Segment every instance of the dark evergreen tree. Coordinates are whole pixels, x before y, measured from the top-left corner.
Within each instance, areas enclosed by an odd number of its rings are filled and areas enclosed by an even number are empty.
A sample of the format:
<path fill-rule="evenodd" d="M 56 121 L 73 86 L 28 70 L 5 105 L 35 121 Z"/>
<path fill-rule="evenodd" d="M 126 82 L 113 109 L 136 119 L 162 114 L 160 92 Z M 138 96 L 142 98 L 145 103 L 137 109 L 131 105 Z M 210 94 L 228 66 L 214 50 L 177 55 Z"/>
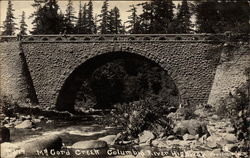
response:
<path fill-rule="evenodd" d="M 80 1 L 80 4 L 78 18 L 76 25 L 76 33 L 81 34 L 86 34 L 87 32 L 87 14 L 86 5 L 85 3 L 83 8 Z"/>
<path fill-rule="evenodd" d="M 140 6 L 141 4 L 143 12 L 140 16 L 140 20 L 141 32 L 142 33 L 146 34 L 153 33 L 152 30 L 152 26 L 154 21 L 153 12 L 153 7 L 151 2 L 146 2 L 138 5 Z"/>
<path fill-rule="evenodd" d="M 27 24 L 25 22 L 25 13 L 23 10 L 21 17 L 20 26 L 20 30 L 19 34 L 22 35 L 27 35 Z"/>
<path fill-rule="evenodd" d="M 120 14 L 119 9 L 116 7 L 115 7 L 109 12 L 108 21 L 108 29 L 109 27 L 108 33 L 113 34 L 120 34 L 124 32 L 123 27 L 121 23 Z"/>
<path fill-rule="evenodd" d="M 86 25 L 87 32 L 88 34 L 92 34 L 97 32 L 96 29 L 96 25 L 94 21 L 93 12 L 93 5 L 92 0 L 89 0 L 88 4 L 87 5 L 87 11 L 86 9 L 87 15 L 86 14 L 87 20 L 87 27 Z"/>
<path fill-rule="evenodd" d="M 192 24 L 190 17 L 191 19 L 191 15 L 189 7 L 187 0 L 182 0 L 182 2 L 181 6 L 178 7 L 178 12 L 175 20 L 174 20 L 176 25 L 175 25 L 174 29 L 175 29 L 174 33 L 190 33 L 191 31 L 191 22 Z"/>
<path fill-rule="evenodd" d="M 217 12 L 220 18 L 216 26 L 216 33 L 223 33 L 226 31 L 239 32 L 244 33 L 242 32 L 249 33 L 250 29 L 250 25 L 249 21 L 250 17 L 250 7 L 249 2 L 246 1 L 248 0 L 236 0 L 238 1 L 233 0 L 229 0 L 225 1 L 226 0 L 222 0 L 217 3 Z"/>
<path fill-rule="evenodd" d="M 249 23 L 250 8 L 249 3 L 247 0 L 212 0 L 214 1 L 205 2 L 201 1 L 197 4 L 195 9 L 197 18 L 197 31 L 203 33 L 223 33 L 227 31 L 238 32 L 242 32 L 249 33 L 250 28 Z"/>
<path fill-rule="evenodd" d="M 74 11 L 73 4 L 72 0 L 68 0 L 67 9 L 66 7 L 65 22 L 65 28 L 66 26 L 65 32 L 69 34 L 70 34 L 74 33 L 75 29 L 74 31 L 74 22 L 76 18 L 74 15 Z"/>
<path fill-rule="evenodd" d="M 15 28 L 16 24 L 14 21 L 15 18 L 13 13 L 14 9 L 13 8 L 13 3 L 12 5 L 11 0 L 8 0 L 8 5 L 6 17 L 5 21 L 3 23 L 3 30 L 2 34 L 5 35 L 13 35 L 15 34 L 16 26 Z"/>
<path fill-rule="evenodd" d="M 172 1 L 173 0 L 152 0 L 149 2 L 144 3 L 140 4 L 142 5 L 143 12 L 140 16 L 141 23 L 141 27 L 142 33 L 167 33 L 169 25 L 173 22 L 174 13 L 173 12 L 174 7 L 175 7 Z"/>
<path fill-rule="evenodd" d="M 44 5 L 39 6 L 39 2 L 34 3 L 34 5 L 38 8 L 37 12 L 36 12 L 32 15 L 35 16 L 33 23 L 35 26 L 32 32 L 30 33 L 35 34 L 58 34 L 64 31 L 64 19 L 62 14 L 58 13 L 59 11 L 59 7 L 56 0 L 49 0 L 44 3 Z"/>
<path fill-rule="evenodd" d="M 105 34 L 109 33 L 108 18 L 108 12 L 109 14 L 108 9 L 108 0 L 105 0 L 102 7 L 101 14 L 99 15 L 100 19 L 100 27 L 99 25 L 98 29 L 101 34 Z"/>
<path fill-rule="evenodd" d="M 203 1 L 197 2 L 195 9 L 196 15 L 197 32 L 202 33 L 216 33 L 216 26 L 218 22 L 220 19 L 219 15 L 216 8 L 218 5 L 218 4 L 217 0 L 212 0 L 214 1 L 206 2 L 208 1 Z"/>
<path fill-rule="evenodd" d="M 135 5 L 130 5 L 130 7 L 131 9 L 127 11 L 131 13 L 131 14 L 128 18 L 129 20 L 125 22 L 128 23 L 129 23 L 127 27 L 126 28 L 128 29 L 128 33 L 132 34 L 136 34 L 140 33 L 140 23 L 139 16 L 137 14 L 137 7 L 136 9 Z"/>
<path fill-rule="evenodd" d="M 174 16 L 173 10 L 175 7 L 172 1 L 173 0 L 152 0 L 153 19 L 150 33 L 166 33 L 168 32 L 168 28 L 171 22 L 172 24 Z"/>
<path fill-rule="evenodd" d="M 41 9 L 43 4 L 44 6 L 44 2 L 39 0 L 34 0 L 34 4 L 33 2 L 32 7 L 36 8 L 35 9 L 35 12 L 31 14 L 32 15 L 28 18 L 34 18 L 34 20 L 32 22 L 33 27 L 31 33 L 36 34 L 36 31 L 40 30 L 41 24 L 42 17 L 41 16 Z"/>

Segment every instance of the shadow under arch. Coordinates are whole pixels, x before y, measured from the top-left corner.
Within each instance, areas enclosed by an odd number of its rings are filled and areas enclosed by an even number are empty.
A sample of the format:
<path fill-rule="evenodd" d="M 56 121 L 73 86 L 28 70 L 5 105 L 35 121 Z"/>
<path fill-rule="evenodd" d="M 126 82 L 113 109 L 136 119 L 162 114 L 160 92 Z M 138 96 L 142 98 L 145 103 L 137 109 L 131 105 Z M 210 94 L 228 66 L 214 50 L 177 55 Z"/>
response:
<path fill-rule="evenodd" d="M 167 72 L 166 70 L 157 63 L 151 59 L 148 58 L 141 55 L 128 52 L 118 51 L 120 52 L 110 52 L 95 56 L 82 63 L 81 65 L 74 69 L 70 75 L 68 76 L 63 85 L 61 89 L 57 98 L 56 105 L 56 109 L 62 111 L 66 111 L 75 112 L 74 108 L 76 96 L 84 80 L 84 79 L 89 78 L 96 69 L 104 65 L 109 62 L 111 62 L 118 59 L 134 59 L 143 60 L 161 68 L 163 71 Z M 178 88 L 169 74 L 168 75 L 171 79 L 175 87 L 178 99 L 178 105 L 180 102 L 180 95 L 179 90 Z"/>

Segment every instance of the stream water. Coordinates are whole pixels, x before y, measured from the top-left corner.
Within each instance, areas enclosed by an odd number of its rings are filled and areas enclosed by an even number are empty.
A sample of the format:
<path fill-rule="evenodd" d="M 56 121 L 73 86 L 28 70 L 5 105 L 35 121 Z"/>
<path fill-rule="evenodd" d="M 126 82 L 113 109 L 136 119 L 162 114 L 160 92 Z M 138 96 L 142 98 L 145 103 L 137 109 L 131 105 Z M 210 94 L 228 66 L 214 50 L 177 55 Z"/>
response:
<path fill-rule="evenodd" d="M 81 150 L 78 151 L 70 149 L 73 144 L 80 141 L 92 140 L 96 140 L 99 138 L 109 135 L 114 135 L 121 132 L 121 128 L 110 127 L 106 127 L 102 125 L 99 125 L 93 122 L 81 121 L 63 121 L 55 120 L 48 124 L 44 122 L 37 123 L 37 127 L 41 127 L 41 129 L 39 130 L 25 129 L 21 129 L 11 128 L 10 132 L 11 136 L 11 142 L 19 142 L 27 140 L 43 135 L 54 134 L 59 135 L 62 139 L 63 145 L 62 151 L 69 151 L 70 155 L 61 154 L 61 153 L 53 155 L 47 156 L 48 157 L 104 157 L 125 156 L 132 155 L 136 155 L 143 150 L 148 152 L 160 152 L 158 149 L 147 146 L 142 147 L 137 145 L 138 146 L 128 145 L 117 145 L 109 146 L 109 148 L 104 150 L 97 154 L 102 154 L 105 152 L 106 155 L 96 156 L 98 155 L 87 155 L 87 152 L 93 152 L 94 150 L 81 151 Z M 29 158 L 40 158 L 45 156 L 37 155 L 33 155 Z M 84 151 L 86 153 L 80 153 Z M 26 155 L 25 157 L 30 157 Z"/>

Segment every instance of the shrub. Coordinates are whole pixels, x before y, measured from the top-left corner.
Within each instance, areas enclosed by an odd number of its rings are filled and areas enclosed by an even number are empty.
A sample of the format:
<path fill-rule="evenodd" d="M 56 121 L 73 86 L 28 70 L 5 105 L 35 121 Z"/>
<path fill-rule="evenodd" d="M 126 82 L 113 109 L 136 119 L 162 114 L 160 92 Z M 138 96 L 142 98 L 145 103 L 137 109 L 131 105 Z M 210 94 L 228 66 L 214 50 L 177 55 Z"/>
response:
<path fill-rule="evenodd" d="M 128 103 L 118 104 L 114 105 L 115 109 L 111 113 L 111 117 L 106 117 L 102 123 L 110 125 L 110 124 L 122 127 L 132 138 L 137 138 L 139 133 L 143 132 L 145 130 L 150 130 L 156 134 L 160 134 L 161 132 L 165 132 L 164 135 L 168 135 L 172 134 L 173 124 L 172 120 L 166 117 L 165 113 L 166 115 L 170 111 L 171 107 L 169 104 L 155 96 L 151 96 L 144 100 L 141 100 Z"/>

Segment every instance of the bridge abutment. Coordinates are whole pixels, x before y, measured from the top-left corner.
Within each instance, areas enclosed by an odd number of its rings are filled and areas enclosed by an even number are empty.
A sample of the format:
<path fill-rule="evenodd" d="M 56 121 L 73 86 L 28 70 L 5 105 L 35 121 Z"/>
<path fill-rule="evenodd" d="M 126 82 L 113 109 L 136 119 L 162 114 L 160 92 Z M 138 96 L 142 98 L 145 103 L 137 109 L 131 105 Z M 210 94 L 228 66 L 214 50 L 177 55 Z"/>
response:
<path fill-rule="evenodd" d="M 29 72 L 21 46 L 20 42 L 2 42 L 4 43 L 0 43 L 0 91 L 1 97 L 4 97 L 10 100 L 20 102 L 37 103 L 37 101 L 32 83 Z M 21 104 L 24 105 L 26 104 Z"/>

